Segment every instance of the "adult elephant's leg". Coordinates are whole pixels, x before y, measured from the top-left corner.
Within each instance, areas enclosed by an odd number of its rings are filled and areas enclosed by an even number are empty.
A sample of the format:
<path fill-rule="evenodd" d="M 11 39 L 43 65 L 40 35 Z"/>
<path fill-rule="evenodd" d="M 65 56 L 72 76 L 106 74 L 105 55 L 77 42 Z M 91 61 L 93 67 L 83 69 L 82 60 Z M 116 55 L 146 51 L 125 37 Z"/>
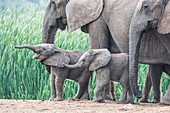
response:
<path fill-rule="evenodd" d="M 110 35 L 109 30 L 106 24 L 102 18 L 101 17 L 99 18 L 93 22 L 88 25 L 89 27 L 90 43 L 90 45 L 89 45 L 91 49 L 96 49 L 107 48 L 108 50 L 109 46 L 109 37 Z M 104 92 L 105 90 L 105 99 L 110 99 L 108 100 L 112 99 L 111 92 L 110 94 L 110 89 L 109 84 L 107 87 L 106 85 Z"/>
<path fill-rule="evenodd" d="M 160 98 L 162 99 L 159 101 L 163 104 L 167 104 L 170 105 L 170 83 L 168 87 L 168 88 L 164 96 Z M 163 70 L 164 72 L 170 76 L 170 65 L 164 65 Z"/>
<path fill-rule="evenodd" d="M 164 65 L 163 67 L 163 71 L 170 76 L 170 65 Z"/>
<path fill-rule="evenodd" d="M 90 41 L 90 45 L 89 45 L 91 49 L 92 49 L 108 48 L 109 46 L 109 31 L 107 26 L 103 20 L 102 18 L 98 18 L 97 20 L 89 24 L 89 29 Z"/>
<path fill-rule="evenodd" d="M 162 99 L 159 101 L 164 104 L 166 104 L 170 105 L 170 83 L 168 87 L 168 88 L 164 96 L 160 98 Z"/>
<path fill-rule="evenodd" d="M 155 64 L 157 65 L 152 65 L 150 66 L 151 70 L 150 77 L 151 77 L 151 81 L 153 86 L 154 96 L 153 103 L 157 103 L 160 102 L 160 81 L 163 69 L 163 66 L 159 64 Z"/>
<path fill-rule="evenodd" d="M 148 98 L 150 91 L 152 85 L 150 77 L 151 72 L 150 65 L 149 66 L 148 71 L 145 82 L 144 89 L 142 96 L 142 98 L 140 100 L 141 103 L 148 103 Z"/>

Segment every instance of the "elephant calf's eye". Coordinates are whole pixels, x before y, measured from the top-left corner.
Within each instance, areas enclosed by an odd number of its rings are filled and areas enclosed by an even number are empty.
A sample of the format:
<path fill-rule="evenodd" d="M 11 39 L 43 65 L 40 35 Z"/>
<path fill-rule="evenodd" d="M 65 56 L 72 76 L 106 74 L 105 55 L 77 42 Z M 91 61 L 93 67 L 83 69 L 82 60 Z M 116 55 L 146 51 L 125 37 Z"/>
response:
<path fill-rule="evenodd" d="M 46 50 L 46 48 L 41 48 L 44 50 Z"/>
<path fill-rule="evenodd" d="M 84 62 L 87 60 L 83 59 L 81 60 Z"/>
<path fill-rule="evenodd" d="M 145 12 L 146 13 L 150 11 L 150 6 L 147 4 L 143 4 L 143 9 Z"/>

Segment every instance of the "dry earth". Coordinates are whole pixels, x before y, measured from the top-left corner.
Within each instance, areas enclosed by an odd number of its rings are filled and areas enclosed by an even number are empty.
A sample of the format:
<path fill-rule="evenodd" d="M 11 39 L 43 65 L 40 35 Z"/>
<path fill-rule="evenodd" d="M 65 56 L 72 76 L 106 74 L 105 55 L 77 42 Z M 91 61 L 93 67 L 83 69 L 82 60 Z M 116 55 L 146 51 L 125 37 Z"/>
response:
<path fill-rule="evenodd" d="M 118 104 L 115 102 L 107 101 L 104 103 L 96 103 L 92 101 L 80 101 L 66 100 L 58 102 L 54 101 L 50 101 L 34 100 L 0 100 L 0 113 L 170 113 L 170 106 L 163 105 L 159 104 L 150 104 L 152 103 L 144 104 L 138 104 L 140 103 L 134 104 Z"/>

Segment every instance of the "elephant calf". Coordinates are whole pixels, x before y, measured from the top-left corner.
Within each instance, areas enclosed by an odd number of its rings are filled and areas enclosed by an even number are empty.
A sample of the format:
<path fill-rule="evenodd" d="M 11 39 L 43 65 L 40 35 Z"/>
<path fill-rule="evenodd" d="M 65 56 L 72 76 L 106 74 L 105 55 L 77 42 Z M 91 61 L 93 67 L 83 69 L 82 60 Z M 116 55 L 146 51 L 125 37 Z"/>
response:
<path fill-rule="evenodd" d="M 104 99 L 102 93 L 104 89 L 105 86 L 109 84 L 110 80 L 113 81 L 120 82 L 120 83 L 122 86 L 123 91 L 122 96 L 121 103 L 133 103 L 133 96 L 130 90 L 129 84 L 128 67 L 128 54 L 124 53 L 115 54 L 111 54 L 107 49 L 91 49 L 83 54 L 80 58 L 76 64 L 72 65 L 64 64 L 65 66 L 69 68 L 73 68 L 88 67 L 90 71 L 96 71 L 96 76 L 97 82 L 96 87 L 94 93 L 94 97 L 96 102 L 100 102 L 104 101 Z"/>
<path fill-rule="evenodd" d="M 60 100 L 64 99 L 62 98 L 63 86 L 65 79 L 68 79 L 73 80 L 79 83 L 79 89 L 75 97 L 77 99 L 89 99 L 88 86 L 88 82 L 92 72 L 87 69 L 89 68 L 83 67 L 82 67 L 74 69 L 67 68 L 62 65 L 65 64 L 73 64 L 77 62 L 80 57 L 84 52 L 82 51 L 76 50 L 78 51 L 66 51 L 61 49 L 57 47 L 52 44 L 41 44 L 33 46 L 27 45 L 21 46 L 17 46 L 14 48 L 26 48 L 32 50 L 35 54 L 33 57 L 34 59 L 39 60 L 45 65 L 47 65 L 51 67 L 50 81 L 51 95 L 50 100 L 60 101 Z"/>

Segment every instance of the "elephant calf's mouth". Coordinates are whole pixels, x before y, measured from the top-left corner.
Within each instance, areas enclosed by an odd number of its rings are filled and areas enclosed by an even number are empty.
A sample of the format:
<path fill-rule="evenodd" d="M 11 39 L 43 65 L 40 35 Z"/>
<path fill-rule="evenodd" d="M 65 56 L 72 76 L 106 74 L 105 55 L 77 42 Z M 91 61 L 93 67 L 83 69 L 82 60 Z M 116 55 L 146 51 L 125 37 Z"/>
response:
<path fill-rule="evenodd" d="M 35 53 L 35 56 L 34 54 L 33 59 L 39 59 L 40 55 L 41 54 Z"/>

